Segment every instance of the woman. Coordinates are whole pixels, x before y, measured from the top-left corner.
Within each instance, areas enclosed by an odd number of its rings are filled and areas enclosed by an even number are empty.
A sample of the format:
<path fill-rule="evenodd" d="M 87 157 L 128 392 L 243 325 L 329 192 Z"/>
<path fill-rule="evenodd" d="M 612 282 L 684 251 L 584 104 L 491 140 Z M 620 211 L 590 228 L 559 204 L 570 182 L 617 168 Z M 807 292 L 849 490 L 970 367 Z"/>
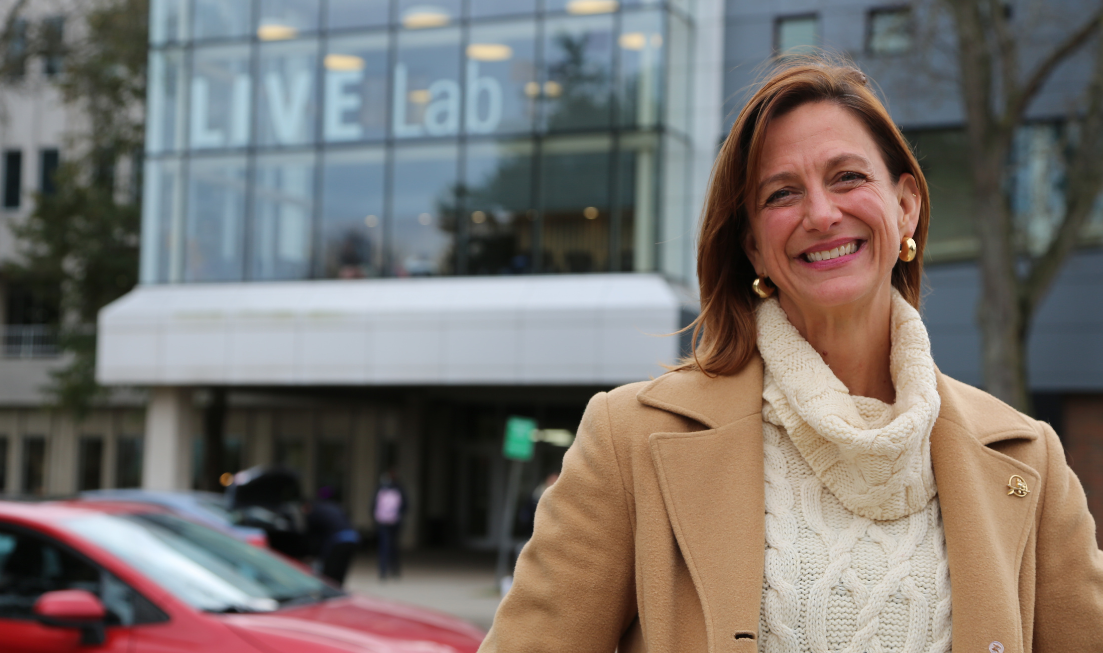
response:
<path fill-rule="evenodd" d="M 702 306 L 695 354 L 679 368 L 649 383 L 628 385 L 592 398 L 558 481 L 538 506 L 534 536 L 518 560 L 514 586 L 503 601 L 482 651 L 818 652 L 823 651 L 942 653 L 1103 650 L 1103 562 L 1084 496 L 1053 431 L 984 393 L 938 373 L 918 311 L 929 210 L 927 187 L 919 165 L 863 74 L 850 67 L 808 58 L 785 66 L 762 86 L 741 112 L 718 158 L 702 223 L 698 259 Z"/>

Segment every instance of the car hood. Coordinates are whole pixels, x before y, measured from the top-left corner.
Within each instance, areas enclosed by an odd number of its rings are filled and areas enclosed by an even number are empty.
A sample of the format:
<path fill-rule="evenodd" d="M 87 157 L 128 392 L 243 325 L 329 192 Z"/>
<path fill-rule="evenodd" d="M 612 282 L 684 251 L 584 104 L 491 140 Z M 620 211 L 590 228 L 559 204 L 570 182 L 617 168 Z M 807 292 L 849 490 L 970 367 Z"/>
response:
<path fill-rule="evenodd" d="M 475 653 L 484 637 L 483 631 L 457 619 L 426 610 L 362 596 L 347 596 L 312 605 L 266 613 L 222 615 L 224 622 L 241 636 L 262 650 L 274 653 L 336 653 L 340 652 L 381 653 Z"/>

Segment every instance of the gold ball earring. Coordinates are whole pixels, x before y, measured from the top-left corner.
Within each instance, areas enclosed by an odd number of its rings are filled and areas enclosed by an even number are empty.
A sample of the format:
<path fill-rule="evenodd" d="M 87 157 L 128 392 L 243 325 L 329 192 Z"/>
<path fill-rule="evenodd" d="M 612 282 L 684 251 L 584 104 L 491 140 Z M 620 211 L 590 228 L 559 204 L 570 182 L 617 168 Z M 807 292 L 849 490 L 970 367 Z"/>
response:
<path fill-rule="evenodd" d="M 752 284 L 752 289 L 757 296 L 763 299 L 770 297 L 774 292 L 774 288 L 766 284 L 766 277 L 758 276 Z"/>
<path fill-rule="evenodd" d="M 910 237 L 907 237 L 902 240 L 899 256 L 900 260 L 907 262 L 914 260 L 917 254 L 917 246 L 914 240 Z"/>

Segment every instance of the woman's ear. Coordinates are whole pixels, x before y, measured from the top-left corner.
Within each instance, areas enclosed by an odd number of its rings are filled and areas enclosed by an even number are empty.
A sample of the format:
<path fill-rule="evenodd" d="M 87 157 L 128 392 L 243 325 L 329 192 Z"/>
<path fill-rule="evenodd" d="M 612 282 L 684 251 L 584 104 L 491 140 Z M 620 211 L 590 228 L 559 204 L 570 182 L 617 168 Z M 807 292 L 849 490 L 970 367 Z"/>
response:
<path fill-rule="evenodd" d="M 919 194 L 918 186 L 913 175 L 909 173 L 903 173 L 897 185 L 898 189 L 898 199 L 901 211 L 899 227 L 902 235 L 909 237 L 913 236 L 917 228 L 923 199 Z"/>
<path fill-rule="evenodd" d="M 744 251 L 748 259 L 751 263 L 755 271 L 757 276 L 767 276 L 761 262 L 761 256 L 757 248 L 757 244 L 752 229 L 748 227 L 745 232 L 743 246 Z"/>

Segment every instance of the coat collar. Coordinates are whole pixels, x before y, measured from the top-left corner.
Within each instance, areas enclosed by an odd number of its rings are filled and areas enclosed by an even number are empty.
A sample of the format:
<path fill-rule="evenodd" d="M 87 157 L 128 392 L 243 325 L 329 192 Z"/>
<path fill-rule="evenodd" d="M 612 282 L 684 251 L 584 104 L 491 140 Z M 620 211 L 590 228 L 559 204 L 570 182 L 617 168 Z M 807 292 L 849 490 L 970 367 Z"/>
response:
<path fill-rule="evenodd" d="M 739 374 L 710 378 L 699 372 L 671 372 L 651 382 L 636 395 L 642 404 L 681 415 L 702 424 L 706 429 L 684 433 L 655 433 L 650 438 L 651 453 L 670 522 L 704 607 L 711 651 L 723 650 L 730 637 L 758 631 L 764 558 L 764 480 L 761 414 L 762 362 L 757 356 Z M 937 373 L 942 406 L 931 436 L 931 454 L 943 519 L 952 588 L 953 649 L 986 651 L 992 641 L 1001 641 L 1009 653 L 1023 650 L 1018 584 L 1023 553 L 1032 532 L 1041 476 L 1031 467 L 987 446 L 1015 439 L 1034 440 L 1039 436 L 1025 417 L 985 393 Z M 1021 476 L 1032 491 L 1025 497 L 1009 496 L 1007 484 L 1012 475 Z"/>

